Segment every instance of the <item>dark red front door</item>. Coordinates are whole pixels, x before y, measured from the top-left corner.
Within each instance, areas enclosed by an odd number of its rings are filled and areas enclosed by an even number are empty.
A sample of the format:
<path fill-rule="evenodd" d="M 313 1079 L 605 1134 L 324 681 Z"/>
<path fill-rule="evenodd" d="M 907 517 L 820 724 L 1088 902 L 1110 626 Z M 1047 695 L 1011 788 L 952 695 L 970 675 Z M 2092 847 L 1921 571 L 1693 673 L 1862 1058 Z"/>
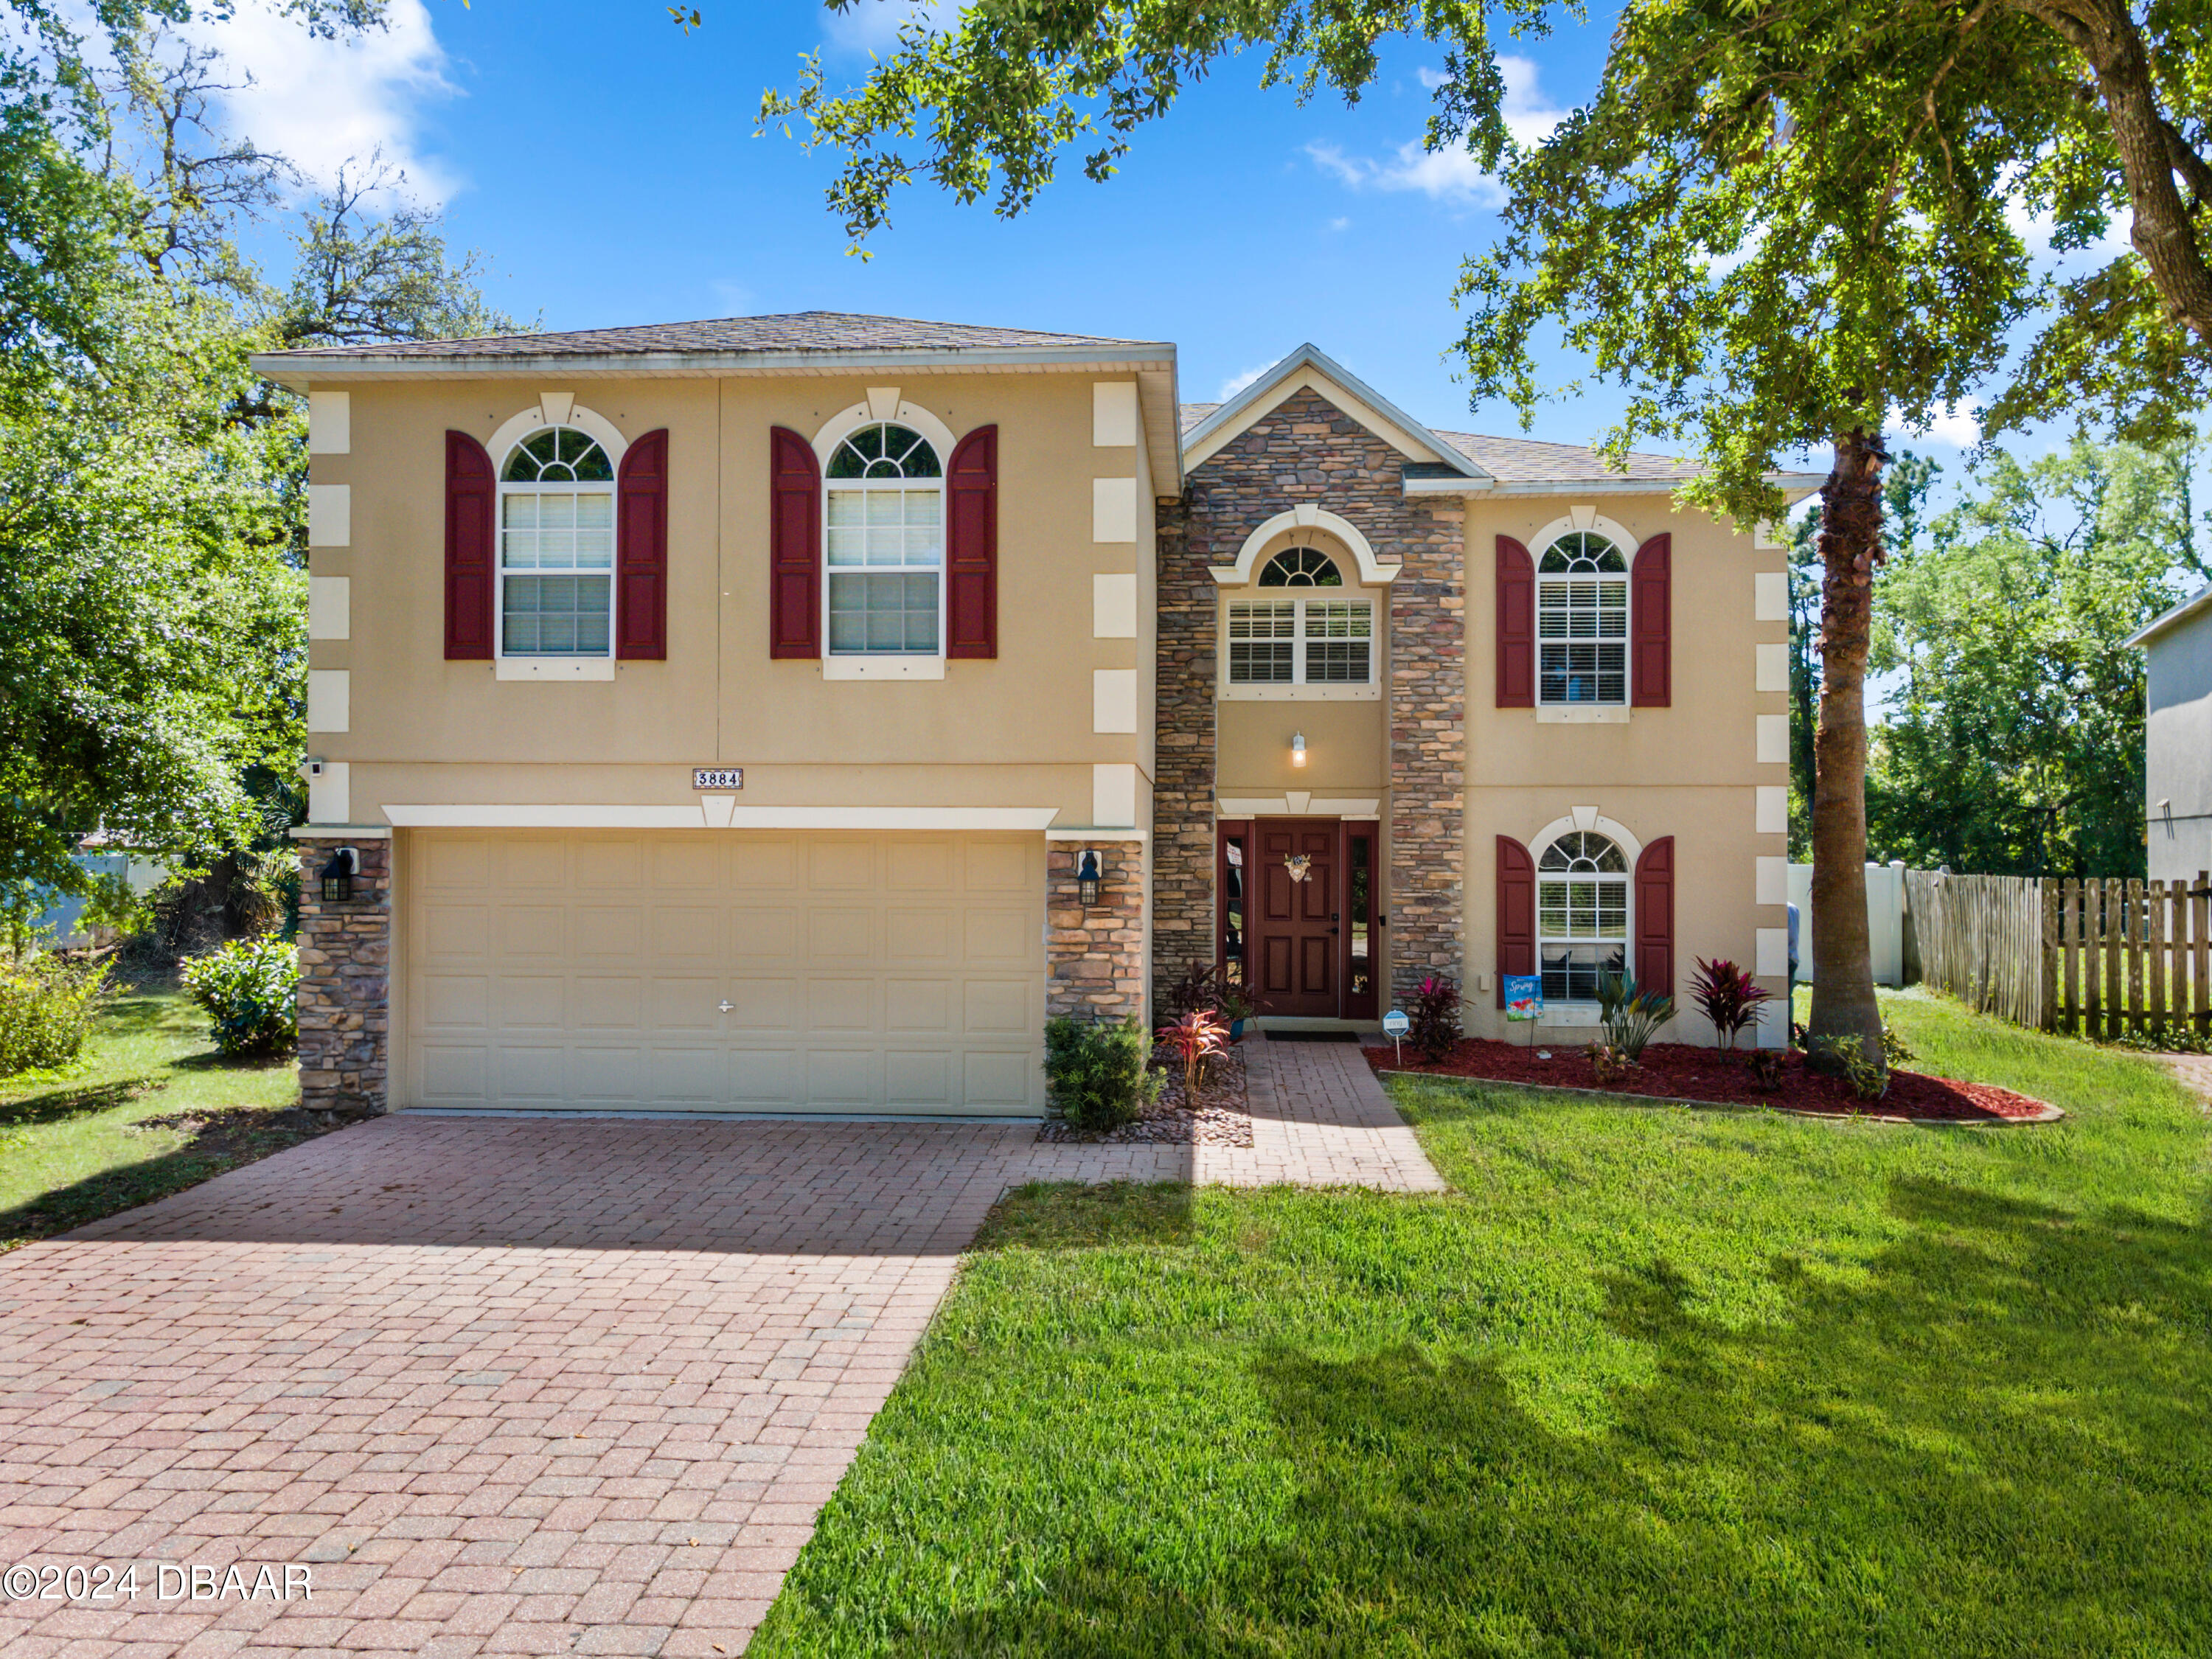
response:
<path fill-rule="evenodd" d="M 1261 820 L 1255 826 L 1254 868 L 1246 872 L 1253 913 L 1251 950 L 1258 1003 L 1262 1014 L 1331 1018 L 1340 1015 L 1340 925 L 1338 914 L 1338 825 L 1334 821 Z M 1294 872 L 1292 860 L 1301 859 L 1304 866 Z"/>

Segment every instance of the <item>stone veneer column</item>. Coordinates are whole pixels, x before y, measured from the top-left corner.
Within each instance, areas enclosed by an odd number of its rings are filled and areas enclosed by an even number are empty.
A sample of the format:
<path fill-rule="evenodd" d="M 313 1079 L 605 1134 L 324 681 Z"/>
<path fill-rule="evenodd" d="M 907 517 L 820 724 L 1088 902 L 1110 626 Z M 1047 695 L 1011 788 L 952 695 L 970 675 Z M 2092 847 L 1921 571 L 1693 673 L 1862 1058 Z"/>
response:
<path fill-rule="evenodd" d="M 1201 553 L 1193 553 L 1192 516 L 1188 499 L 1161 501 L 1157 509 L 1156 772 L 1153 793 L 1152 894 L 1153 971 L 1156 986 L 1172 986 L 1193 963 L 1215 960 L 1216 638 L 1219 594 Z"/>
<path fill-rule="evenodd" d="M 1267 519 L 1304 502 L 1324 507 L 1357 525 L 1382 561 L 1403 564 L 1388 599 L 1389 890 L 1382 896 L 1392 980 L 1386 994 L 1401 999 L 1431 971 L 1464 976 L 1465 590 L 1462 507 L 1457 497 L 1405 497 L 1406 457 L 1310 387 L 1292 393 L 1190 472 L 1184 500 L 1158 508 L 1158 767 L 1154 798 L 1154 972 L 1158 983 L 1170 983 L 1192 960 L 1213 960 L 1217 633 L 1220 595 L 1208 567 L 1232 563 L 1245 538 Z"/>
<path fill-rule="evenodd" d="M 303 839 L 299 844 L 301 875 L 300 953 L 301 974 L 297 995 L 301 1102 L 308 1109 L 377 1115 L 388 1109 L 392 842 L 387 838 L 359 838 L 336 835 Z M 343 845 L 355 847 L 360 861 L 350 902 L 325 904 L 320 896 L 320 874 L 333 853 Z"/>
<path fill-rule="evenodd" d="M 1443 973 L 1465 986 L 1466 775 L 1465 556 L 1457 534 L 1449 544 L 1410 543 L 1403 546 L 1404 568 L 1390 589 L 1390 787 L 1389 928 L 1392 999 L 1403 1003 L 1430 973 Z M 1435 515 L 1463 517 L 1455 501 Z"/>
<path fill-rule="evenodd" d="M 1079 902 L 1075 871 L 1079 847 L 1071 842 L 1048 842 L 1047 898 L 1047 1018 L 1066 1015 L 1118 1021 L 1128 1016 L 1145 1017 L 1143 866 L 1137 842 L 1101 841 L 1098 844 L 1107 855 L 1107 876 L 1098 903 L 1086 908 Z"/>

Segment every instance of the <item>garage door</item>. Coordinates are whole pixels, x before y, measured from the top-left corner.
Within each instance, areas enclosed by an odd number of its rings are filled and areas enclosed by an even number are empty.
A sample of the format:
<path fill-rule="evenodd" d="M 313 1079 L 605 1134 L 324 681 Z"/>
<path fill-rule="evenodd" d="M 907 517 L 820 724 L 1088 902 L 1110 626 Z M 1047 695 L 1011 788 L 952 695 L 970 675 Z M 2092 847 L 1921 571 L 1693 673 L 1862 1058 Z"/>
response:
<path fill-rule="evenodd" d="M 1030 1113 L 1042 1104 L 1044 849 L 1042 836 L 884 833 L 415 831 L 402 851 L 408 1061 L 402 1098 L 427 1106 Z"/>

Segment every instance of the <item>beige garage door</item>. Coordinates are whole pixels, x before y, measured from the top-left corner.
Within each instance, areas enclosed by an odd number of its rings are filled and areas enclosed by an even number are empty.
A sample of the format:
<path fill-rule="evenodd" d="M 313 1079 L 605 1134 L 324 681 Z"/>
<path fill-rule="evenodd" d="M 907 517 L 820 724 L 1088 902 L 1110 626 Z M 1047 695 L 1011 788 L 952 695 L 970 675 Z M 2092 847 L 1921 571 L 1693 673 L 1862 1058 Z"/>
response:
<path fill-rule="evenodd" d="M 1030 1113 L 1042 1106 L 1044 850 L 1042 836 L 883 833 L 416 831 L 402 851 L 408 1063 L 402 1098 L 426 1106 Z"/>

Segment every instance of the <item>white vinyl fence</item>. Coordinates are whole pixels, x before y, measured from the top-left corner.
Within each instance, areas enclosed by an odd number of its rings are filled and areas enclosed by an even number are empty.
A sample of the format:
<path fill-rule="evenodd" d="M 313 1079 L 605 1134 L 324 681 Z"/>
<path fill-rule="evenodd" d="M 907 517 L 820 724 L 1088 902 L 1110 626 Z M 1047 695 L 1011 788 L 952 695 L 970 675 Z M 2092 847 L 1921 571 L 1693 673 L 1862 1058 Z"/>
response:
<path fill-rule="evenodd" d="M 1905 864 L 1901 860 L 1866 866 L 1870 951 L 1875 982 L 1894 987 L 1905 983 L 1906 892 Z M 1817 969 L 1812 951 L 1811 865 L 1791 864 L 1788 869 L 1788 900 L 1799 908 L 1799 965 L 1796 977 L 1799 983 L 1814 982 Z"/>

